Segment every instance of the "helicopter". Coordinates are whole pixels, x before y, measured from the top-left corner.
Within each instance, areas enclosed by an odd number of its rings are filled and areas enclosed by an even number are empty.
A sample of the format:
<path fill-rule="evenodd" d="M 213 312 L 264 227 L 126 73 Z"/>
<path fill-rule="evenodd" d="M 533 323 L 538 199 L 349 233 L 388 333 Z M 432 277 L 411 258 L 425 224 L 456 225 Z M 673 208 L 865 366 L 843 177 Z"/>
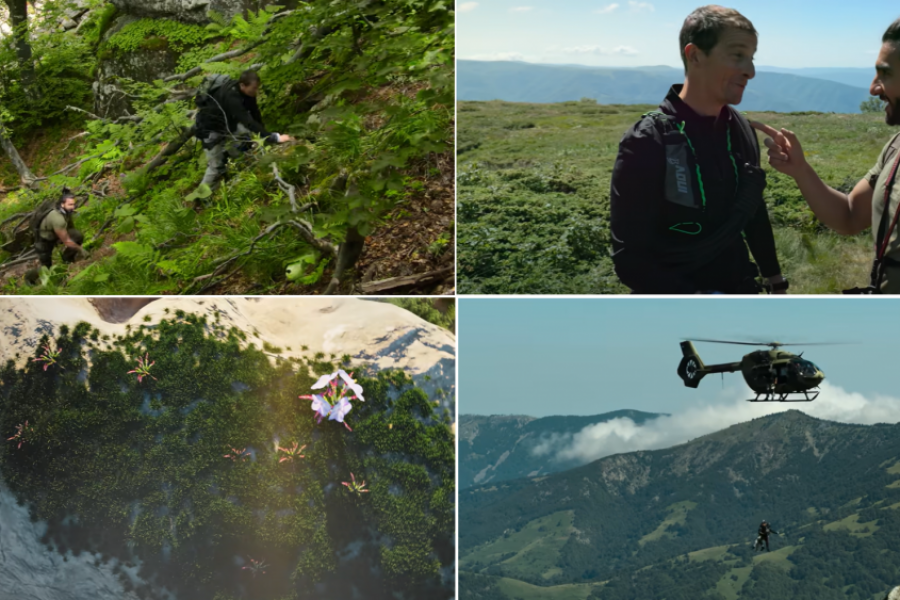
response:
<path fill-rule="evenodd" d="M 825 378 L 824 373 L 814 363 L 795 354 L 779 349 L 786 345 L 797 345 L 778 342 L 761 343 L 698 339 L 693 341 L 756 346 L 768 346 L 770 350 L 758 350 L 748 353 L 738 362 L 710 365 L 704 364 L 691 341 L 687 340 L 680 342 L 683 356 L 677 371 L 686 387 L 697 388 L 702 378 L 708 374 L 741 371 L 746 382 L 757 395 L 749 402 L 807 402 L 815 400 L 819 396 L 819 391 L 812 391 L 819 386 Z M 822 344 L 803 344 L 807 345 L 824 345 Z"/>

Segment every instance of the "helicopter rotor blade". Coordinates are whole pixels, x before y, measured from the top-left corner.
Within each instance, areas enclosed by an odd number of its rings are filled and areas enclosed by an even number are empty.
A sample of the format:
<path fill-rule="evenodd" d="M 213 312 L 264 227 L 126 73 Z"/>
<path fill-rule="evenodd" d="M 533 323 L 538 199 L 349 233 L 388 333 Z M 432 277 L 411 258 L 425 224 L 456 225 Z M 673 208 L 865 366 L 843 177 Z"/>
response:
<path fill-rule="evenodd" d="M 751 342 L 730 341 L 722 340 L 700 339 L 694 339 L 690 340 L 686 339 L 683 341 L 709 342 L 708 343 L 732 344 L 737 345 L 762 346 L 768 346 L 772 345 L 771 343 Z"/>
<path fill-rule="evenodd" d="M 822 346 L 845 345 L 852 345 L 860 343 L 858 342 L 812 342 L 808 343 L 804 342 L 797 342 L 795 343 L 779 343 L 778 346 Z"/>
<path fill-rule="evenodd" d="M 802 342 L 786 343 L 774 341 L 772 342 L 747 342 L 703 339 L 684 340 L 687 341 L 692 341 L 714 343 L 741 345 L 778 347 L 787 346 L 817 346 L 840 345 L 850 345 L 859 343 L 857 342 Z"/>

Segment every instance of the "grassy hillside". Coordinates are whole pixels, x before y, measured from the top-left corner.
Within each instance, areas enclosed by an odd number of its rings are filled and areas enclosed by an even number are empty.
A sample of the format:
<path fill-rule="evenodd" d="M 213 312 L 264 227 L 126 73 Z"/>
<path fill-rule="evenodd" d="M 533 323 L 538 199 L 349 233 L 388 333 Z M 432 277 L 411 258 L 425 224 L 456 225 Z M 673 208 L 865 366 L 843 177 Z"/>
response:
<path fill-rule="evenodd" d="M 685 599 L 834 599 L 879 600 L 900 578 L 895 540 L 900 531 L 897 425 L 858 426 L 828 423 L 792 410 L 738 425 L 669 449 L 612 456 L 581 467 L 543 477 L 520 479 L 460 491 L 460 597 L 488 600 L 575 597 L 576 590 L 594 600 Z M 753 553 L 757 525 L 765 517 L 781 535 L 771 537 L 771 552 Z"/>
<path fill-rule="evenodd" d="M 653 105 L 600 105 L 590 101 L 551 104 L 520 104 L 505 102 L 459 102 L 457 152 L 459 285 L 461 293 L 627 293 L 615 275 L 609 255 L 609 189 L 611 173 L 622 135 Z M 791 293 L 814 294 L 839 293 L 842 289 L 867 285 L 872 255 L 870 231 L 854 237 L 837 236 L 818 224 L 792 180 L 770 168 L 763 160 L 769 178 L 765 197 L 776 231 L 776 242 L 783 271 L 791 281 Z M 828 184 L 847 192 L 871 167 L 894 130 L 884 124 L 881 114 L 752 113 L 748 115 L 776 127 L 786 127 L 798 133 L 811 163 Z"/>
<path fill-rule="evenodd" d="M 471 101 L 502 100 L 514 102 L 562 102 L 590 98 L 604 104 L 628 104 L 657 103 L 671 85 L 683 81 L 683 70 L 670 67 L 619 68 L 567 65 L 551 65 L 498 61 L 494 62 L 462 60 L 458 62 L 458 99 Z M 868 98 L 868 84 L 875 70 L 870 72 L 868 81 L 861 85 L 848 85 L 810 75 L 806 76 L 796 73 L 758 72 L 746 91 L 742 105 L 744 110 L 770 110 L 784 112 L 806 110 L 827 112 L 858 113 L 860 102 Z"/>

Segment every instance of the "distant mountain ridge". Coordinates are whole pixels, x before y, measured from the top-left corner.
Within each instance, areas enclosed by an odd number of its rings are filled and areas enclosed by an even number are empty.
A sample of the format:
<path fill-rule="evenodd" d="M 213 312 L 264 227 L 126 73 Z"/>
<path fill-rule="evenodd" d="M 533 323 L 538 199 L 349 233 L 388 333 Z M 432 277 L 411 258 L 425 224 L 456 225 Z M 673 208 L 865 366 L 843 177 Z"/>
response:
<path fill-rule="evenodd" d="M 545 103 L 576 101 L 582 98 L 592 98 L 601 104 L 659 104 L 672 84 L 683 82 L 683 70 L 664 66 L 625 68 L 549 65 L 509 61 L 482 61 L 458 60 L 457 65 L 457 98 L 463 101 L 503 100 L 512 102 Z M 795 74 L 806 71 L 773 72 L 757 70 L 756 76 L 748 85 L 739 108 L 746 111 L 802 112 L 807 111 L 847 113 L 858 113 L 860 103 L 870 97 L 867 87 L 862 87 L 862 74 L 849 70 L 832 70 L 822 74 L 846 81 L 860 81 L 860 85 L 854 86 L 832 80 Z"/>
<path fill-rule="evenodd" d="M 900 549 L 895 542 L 900 533 L 900 424 L 863 426 L 829 422 L 792 410 L 742 423 L 671 448 L 614 455 L 568 471 L 474 487 L 459 492 L 460 598 L 551 598 L 558 591 L 579 589 L 587 600 L 655 598 L 774 599 L 872 600 L 900 581 Z M 773 538 L 773 553 L 756 555 L 750 547 L 760 520 L 767 518 L 784 537 Z"/>
<path fill-rule="evenodd" d="M 638 425 L 663 415 L 627 409 L 591 416 L 554 416 L 539 418 L 527 416 L 493 416 L 461 415 L 459 425 L 459 480 L 461 490 L 473 485 L 531 476 L 537 476 L 568 469 L 583 464 L 578 461 L 556 462 L 549 456 L 537 456 L 532 452 L 538 444 L 551 438 L 573 434 L 588 426 L 620 418 L 629 418 Z"/>

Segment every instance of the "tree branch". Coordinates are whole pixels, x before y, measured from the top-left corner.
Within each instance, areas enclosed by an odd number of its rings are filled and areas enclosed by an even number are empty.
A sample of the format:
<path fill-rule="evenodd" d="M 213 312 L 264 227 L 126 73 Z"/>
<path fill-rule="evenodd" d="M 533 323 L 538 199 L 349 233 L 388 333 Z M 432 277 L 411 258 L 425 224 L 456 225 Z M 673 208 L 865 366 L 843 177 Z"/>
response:
<path fill-rule="evenodd" d="M 32 188 L 37 180 L 35 176 L 22 159 L 17 150 L 8 137 L 5 127 L 0 122 L 0 145 L 6 153 L 16 169 L 20 177 L 20 181 L 24 188 Z"/>
<path fill-rule="evenodd" d="M 294 186 L 283 180 L 278 169 L 277 164 L 273 163 L 272 167 L 276 182 L 283 193 L 284 192 L 288 197 L 291 205 L 292 213 L 298 213 L 298 207 L 296 201 L 296 190 Z"/>
<path fill-rule="evenodd" d="M 227 60 L 241 56 L 247 53 L 261 45 L 265 42 L 265 37 L 243 48 L 232 50 L 215 56 L 204 61 L 200 65 L 219 62 L 223 62 Z M 202 66 L 198 66 L 184 73 L 173 75 L 163 79 L 164 84 L 174 81 L 184 81 L 202 72 Z"/>
<path fill-rule="evenodd" d="M 32 249 L 24 253 L 25 254 L 14 260 L 0 264 L 0 273 L 14 266 L 25 263 L 38 258 L 37 252 Z"/>

